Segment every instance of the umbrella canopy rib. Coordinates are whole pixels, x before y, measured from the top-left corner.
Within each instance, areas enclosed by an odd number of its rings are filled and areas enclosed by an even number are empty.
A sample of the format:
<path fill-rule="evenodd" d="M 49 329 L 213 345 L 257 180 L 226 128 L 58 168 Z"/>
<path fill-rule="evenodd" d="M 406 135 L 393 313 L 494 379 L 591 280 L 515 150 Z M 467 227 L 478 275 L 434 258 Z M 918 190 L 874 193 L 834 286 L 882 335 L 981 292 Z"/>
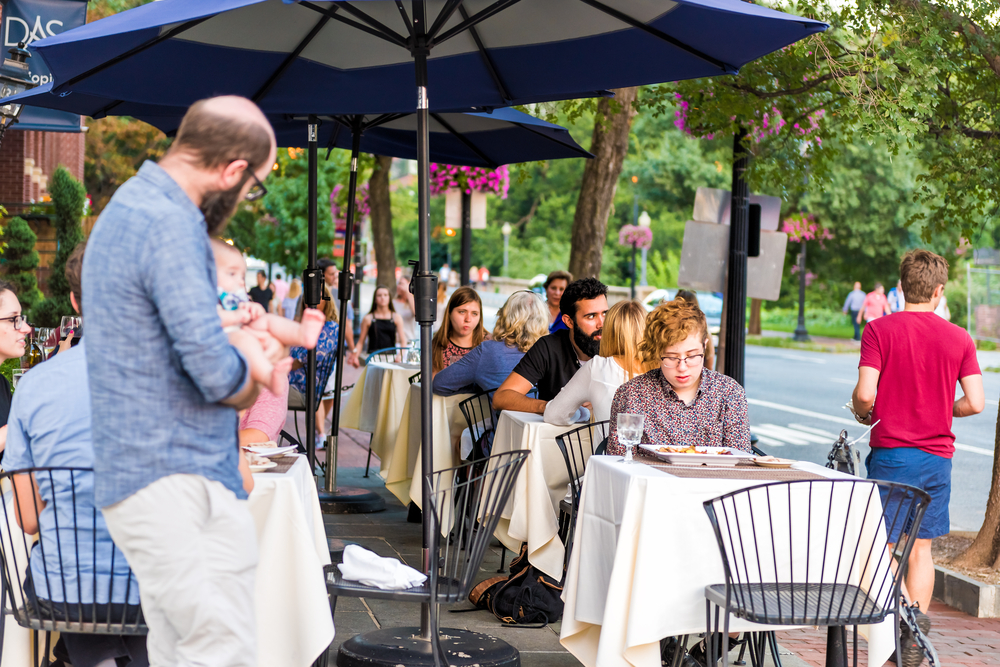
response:
<path fill-rule="evenodd" d="M 71 78 L 64 83 L 67 88 L 118 63 L 126 60 L 160 43 L 171 39 L 213 17 L 207 16 L 198 19 L 194 19 L 160 34 L 146 43 L 137 46 L 100 64 L 93 68 Z"/>
<path fill-rule="evenodd" d="M 500 0 L 471 17 L 463 21 L 453 28 L 438 36 L 430 36 L 428 46 L 433 47 L 438 45 L 459 34 L 498 13 L 521 1 L 519 0 Z"/>
<path fill-rule="evenodd" d="M 491 168 L 495 169 L 500 165 L 494 160 L 489 157 L 463 135 L 455 130 L 440 114 L 434 113 L 429 114 L 448 131 L 452 135 L 455 137 L 474 153 L 486 162 Z"/>
<path fill-rule="evenodd" d="M 402 17 L 404 23 L 406 27 L 409 34 L 413 34 L 413 26 L 407 14 L 404 6 L 402 0 L 395 0 L 395 3 Z"/>
<path fill-rule="evenodd" d="M 437 33 L 452 16 L 454 14 L 455 10 L 461 7 L 463 0 L 448 0 L 440 13 L 428 31 L 429 36 Z"/>
<path fill-rule="evenodd" d="M 356 18 L 364 22 L 374 29 L 380 31 L 394 41 L 401 44 L 406 44 L 407 38 L 401 35 L 382 23 L 356 7 L 347 2 L 343 2 L 338 5 L 346 12 L 350 13 Z"/>
<path fill-rule="evenodd" d="M 725 73 L 734 74 L 738 73 L 739 68 L 721 61 L 696 49 L 685 43 L 614 8 L 608 6 L 598 0 L 579 0 L 582 2 L 618 20 L 668 43 L 717 67 Z"/>
<path fill-rule="evenodd" d="M 307 35 L 300 41 L 296 47 L 270 76 L 263 85 L 251 98 L 255 103 L 259 102 L 273 87 L 285 73 L 295 62 L 303 51 L 313 40 L 330 20 L 331 15 L 323 15 L 317 22 Z M 335 5 L 330 9 L 333 14 L 340 8 Z"/>
<path fill-rule="evenodd" d="M 469 31 L 482 57 L 486 67 L 505 103 L 510 103 L 513 99 L 499 73 L 492 58 L 486 49 L 475 26 L 470 26 Z M 467 21 L 469 17 L 463 5 L 459 7 L 463 20 Z"/>
<path fill-rule="evenodd" d="M 553 137 L 526 124 L 519 124 L 519 127 L 551 142 L 559 144 L 561 143 Z M 580 157 L 590 158 L 594 156 L 587 151 L 579 147 Z"/>
<path fill-rule="evenodd" d="M 312 10 L 337 21 L 366 33 L 380 38 L 403 48 L 409 48 L 406 40 L 393 31 L 384 32 L 359 22 L 337 14 L 335 10 L 319 6 L 307 0 L 303 0 L 299 5 Z M 347 7 L 347 3 L 337 3 L 336 8 Z"/>

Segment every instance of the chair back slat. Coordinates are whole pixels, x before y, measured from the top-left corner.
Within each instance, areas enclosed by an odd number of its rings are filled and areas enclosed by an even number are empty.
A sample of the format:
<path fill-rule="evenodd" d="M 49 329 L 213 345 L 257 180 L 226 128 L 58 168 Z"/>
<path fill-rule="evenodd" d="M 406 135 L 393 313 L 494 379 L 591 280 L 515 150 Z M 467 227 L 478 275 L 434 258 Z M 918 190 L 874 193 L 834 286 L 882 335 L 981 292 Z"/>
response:
<path fill-rule="evenodd" d="M 454 602 L 465 598 L 478 574 L 481 563 L 512 491 L 518 474 L 528 455 L 528 450 L 515 450 L 492 455 L 483 462 L 468 462 L 456 467 L 428 474 L 424 480 L 430 505 L 433 540 L 430 553 L 438 555 L 439 567 L 431 567 L 429 582 L 434 602 Z"/>
<path fill-rule="evenodd" d="M 0 576 L 16 622 L 23 627 L 37 630 L 97 634 L 134 635 L 146 634 L 133 573 L 121 553 L 113 544 L 103 518 L 93 503 L 93 470 L 88 468 L 50 467 L 10 471 L 0 474 L 0 484 L 12 492 L 4 498 L 0 528 Z M 21 530 L 18 507 L 22 505 L 36 513 L 39 536 L 35 541 Z M 30 491 L 30 498 L 21 498 L 14 478 L 21 475 L 33 475 L 38 492 Z M 45 498 L 44 506 L 39 505 L 39 498 Z"/>
<path fill-rule="evenodd" d="M 497 415 L 492 408 L 492 399 L 496 389 L 491 389 L 478 392 L 459 403 L 459 408 L 466 422 L 473 444 L 485 436 L 489 437 L 496 429 Z"/>
<path fill-rule="evenodd" d="M 389 347 L 374 351 L 368 354 L 365 361 L 366 365 L 373 362 L 394 363 L 398 354 L 405 362 L 405 353 L 410 349 L 405 347 Z"/>
<path fill-rule="evenodd" d="M 703 503 L 718 543 L 725 579 L 726 597 L 740 609 L 736 613 L 784 624 L 827 625 L 838 619 L 852 618 L 851 623 L 865 624 L 877 622 L 896 610 L 907 559 L 930 497 L 925 492 L 908 486 L 873 480 L 841 479 L 782 482 L 749 487 Z M 899 567 L 895 566 L 888 545 L 898 543 Z"/>

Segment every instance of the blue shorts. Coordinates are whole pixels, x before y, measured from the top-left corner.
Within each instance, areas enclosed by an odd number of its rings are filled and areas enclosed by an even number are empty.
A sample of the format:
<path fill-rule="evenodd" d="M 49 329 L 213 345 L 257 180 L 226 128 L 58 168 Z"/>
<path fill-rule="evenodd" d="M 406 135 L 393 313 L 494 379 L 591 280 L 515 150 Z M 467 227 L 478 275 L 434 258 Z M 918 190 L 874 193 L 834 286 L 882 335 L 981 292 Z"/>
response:
<path fill-rule="evenodd" d="M 866 459 L 867 478 L 905 484 L 921 489 L 930 495 L 931 499 L 918 531 L 917 538 L 930 539 L 948 534 L 950 530 L 949 508 L 951 483 L 952 460 L 928 453 L 913 447 L 895 448 L 873 448 Z M 889 537 L 889 543 L 896 543 L 905 526 L 899 525 Z M 894 508 L 884 507 L 884 516 L 893 516 Z"/>

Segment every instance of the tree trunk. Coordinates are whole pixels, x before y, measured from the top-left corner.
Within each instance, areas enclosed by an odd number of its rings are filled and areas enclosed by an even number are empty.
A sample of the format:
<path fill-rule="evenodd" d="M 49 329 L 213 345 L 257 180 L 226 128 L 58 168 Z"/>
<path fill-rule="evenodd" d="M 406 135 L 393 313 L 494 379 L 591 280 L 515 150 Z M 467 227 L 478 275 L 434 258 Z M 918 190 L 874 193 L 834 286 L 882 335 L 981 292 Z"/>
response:
<path fill-rule="evenodd" d="M 762 299 L 751 299 L 751 311 L 748 325 L 749 335 L 761 335 L 762 331 L 761 318 L 761 313 Z"/>
<path fill-rule="evenodd" d="M 953 562 L 955 566 L 972 568 L 981 567 L 1000 567 L 1000 557 L 998 553 L 1000 545 L 1000 417 L 998 419 L 995 435 L 994 454 L 991 488 L 988 496 L 984 522 L 975 539 L 966 551 L 956 558 Z"/>
<path fill-rule="evenodd" d="M 389 287 L 391 293 L 395 294 L 396 277 L 395 279 L 396 259 L 392 226 L 391 201 L 389 185 L 389 173 L 393 158 L 385 156 L 375 156 L 375 163 L 369 182 L 369 201 L 372 237 L 378 271 L 377 285 Z"/>
<path fill-rule="evenodd" d="M 628 148 L 628 141 L 631 123 L 636 113 L 633 104 L 637 96 L 637 87 L 616 89 L 614 101 L 605 97 L 598 102 L 590 151 L 595 157 L 586 163 L 573 222 L 569 271 L 576 278 L 599 277 L 609 215 L 617 183 Z"/>

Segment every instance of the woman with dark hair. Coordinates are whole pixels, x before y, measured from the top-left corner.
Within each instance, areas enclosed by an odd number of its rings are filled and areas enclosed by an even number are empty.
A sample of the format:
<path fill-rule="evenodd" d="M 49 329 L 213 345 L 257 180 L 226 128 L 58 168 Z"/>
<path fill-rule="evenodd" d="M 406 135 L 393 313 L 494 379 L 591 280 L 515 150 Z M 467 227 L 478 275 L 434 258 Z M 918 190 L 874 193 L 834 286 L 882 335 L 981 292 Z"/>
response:
<path fill-rule="evenodd" d="M 356 367 L 360 367 L 360 354 L 367 340 L 367 354 L 382 349 L 396 347 L 405 347 L 408 341 L 404 328 L 402 317 L 396 312 L 389 289 L 384 286 L 378 286 L 375 291 L 369 313 L 362 319 L 360 333 L 356 347 L 352 352 L 349 362 Z"/>
<path fill-rule="evenodd" d="M 0 279 L 0 363 L 9 359 L 18 358 L 25 354 L 25 339 L 31 329 L 22 313 L 21 306 L 16 295 L 12 284 Z M 12 395 L 11 385 L 5 376 L 0 375 L 0 459 L 7 440 L 7 424 L 10 410 Z"/>
<path fill-rule="evenodd" d="M 440 327 L 434 336 L 432 344 L 433 364 L 433 372 L 436 374 L 464 356 L 487 338 L 482 321 L 482 302 L 477 292 L 470 287 L 464 286 L 457 289 L 451 296 Z"/>
<path fill-rule="evenodd" d="M 562 295 L 568 286 L 573 280 L 572 274 L 566 271 L 557 270 L 550 273 L 543 285 L 545 292 L 546 302 L 549 312 L 549 318 L 550 334 L 561 328 L 567 328 L 561 323 L 560 312 L 560 303 Z"/>

